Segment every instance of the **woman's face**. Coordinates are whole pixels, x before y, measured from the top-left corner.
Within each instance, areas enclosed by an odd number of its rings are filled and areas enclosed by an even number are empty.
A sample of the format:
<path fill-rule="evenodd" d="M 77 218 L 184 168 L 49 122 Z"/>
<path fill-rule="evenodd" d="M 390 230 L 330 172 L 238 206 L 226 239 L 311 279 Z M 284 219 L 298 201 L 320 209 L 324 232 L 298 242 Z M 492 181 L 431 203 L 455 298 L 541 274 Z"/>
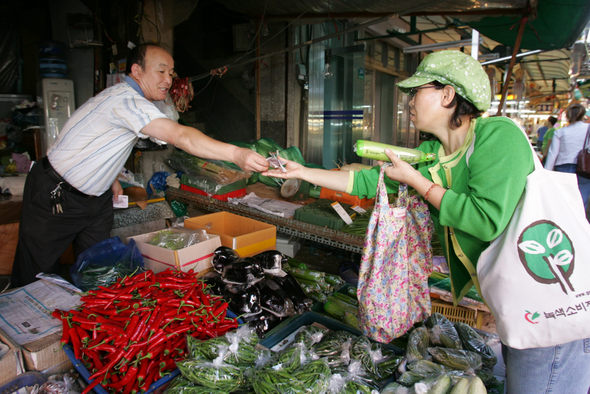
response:
<path fill-rule="evenodd" d="M 410 119 L 417 129 L 423 131 L 432 131 L 435 126 L 440 123 L 441 113 L 438 111 L 441 105 L 441 96 L 442 90 L 437 88 L 431 84 L 426 84 L 411 89 L 409 94 L 410 96 L 409 109 L 410 115 Z"/>

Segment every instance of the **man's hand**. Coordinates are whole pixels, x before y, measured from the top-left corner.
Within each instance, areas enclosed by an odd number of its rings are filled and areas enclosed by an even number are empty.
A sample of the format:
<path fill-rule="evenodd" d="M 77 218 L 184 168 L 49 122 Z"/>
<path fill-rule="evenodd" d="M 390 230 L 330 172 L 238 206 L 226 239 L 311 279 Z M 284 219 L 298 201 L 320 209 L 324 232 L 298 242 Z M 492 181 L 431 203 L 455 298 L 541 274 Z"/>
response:
<path fill-rule="evenodd" d="M 123 189 L 121 185 L 118 180 L 115 180 L 112 185 L 111 188 L 111 190 L 113 194 L 113 201 L 117 201 L 119 196 L 122 195 L 123 195 Z"/>
<path fill-rule="evenodd" d="M 245 148 L 240 148 L 238 147 L 235 152 L 233 162 L 241 168 L 246 171 L 260 172 L 268 170 L 268 163 L 266 159 L 261 155 L 249 149 Z"/>

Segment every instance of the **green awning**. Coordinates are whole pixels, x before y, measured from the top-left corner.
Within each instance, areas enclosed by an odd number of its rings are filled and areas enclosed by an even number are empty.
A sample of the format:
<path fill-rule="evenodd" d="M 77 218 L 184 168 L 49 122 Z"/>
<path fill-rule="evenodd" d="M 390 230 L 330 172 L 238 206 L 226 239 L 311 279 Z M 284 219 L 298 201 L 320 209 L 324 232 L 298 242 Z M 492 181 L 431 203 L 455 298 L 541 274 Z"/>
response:
<path fill-rule="evenodd" d="M 521 49 L 532 50 L 538 49 L 547 50 L 566 48 L 570 47 L 578 38 L 590 17 L 590 0 L 538 0 L 536 17 L 530 15 L 522 38 Z M 521 17 L 520 15 L 511 15 L 509 16 L 488 16 L 481 18 L 471 17 L 463 18 L 459 16 L 459 19 L 484 35 L 507 46 L 513 47 L 515 43 Z"/>

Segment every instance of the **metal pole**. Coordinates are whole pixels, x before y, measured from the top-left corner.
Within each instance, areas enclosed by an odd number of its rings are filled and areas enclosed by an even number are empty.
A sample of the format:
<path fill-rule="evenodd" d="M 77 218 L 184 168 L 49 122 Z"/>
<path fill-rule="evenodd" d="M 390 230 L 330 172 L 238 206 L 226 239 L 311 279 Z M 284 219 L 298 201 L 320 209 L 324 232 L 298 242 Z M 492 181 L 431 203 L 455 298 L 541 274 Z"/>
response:
<path fill-rule="evenodd" d="M 478 60 L 479 46 L 479 32 L 473 28 L 472 33 L 471 54 L 472 57 L 476 60 Z"/>
<path fill-rule="evenodd" d="M 507 72 L 505 80 L 502 87 L 502 92 L 501 97 L 496 116 L 500 116 L 502 113 L 510 80 L 512 73 L 513 68 L 516 60 L 516 56 L 520 47 L 528 16 L 524 15 L 521 19 L 518 33 L 512 55 L 511 60 Z"/>
<path fill-rule="evenodd" d="M 256 91 L 255 111 L 256 133 L 256 140 L 259 140 L 261 137 L 261 104 L 260 100 L 261 94 L 260 90 L 261 88 L 260 65 L 261 61 L 260 56 L 260 37 L 262 33 L 262 25 L 263 21 L 260 19 L 258 32 L 256 40 L 256 61 L 255 65 Z"/>

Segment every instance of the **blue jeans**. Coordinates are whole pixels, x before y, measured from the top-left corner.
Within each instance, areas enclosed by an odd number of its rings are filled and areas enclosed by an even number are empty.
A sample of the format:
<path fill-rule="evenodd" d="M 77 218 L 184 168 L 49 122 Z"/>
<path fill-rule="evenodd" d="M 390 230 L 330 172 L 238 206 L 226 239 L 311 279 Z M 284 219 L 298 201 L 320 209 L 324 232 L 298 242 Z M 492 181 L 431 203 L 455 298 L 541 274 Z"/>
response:
<path fill-rule="evenodd" d="M 567 394 L 590 394 L 590 338 L 551 347 L 527 349 L 521 350 L 502 345 L 502 353 L 506 366 L 506 394 L 539 394 L 544 393 Z"/>
<path fill-rule="evenodd" d="M 576 174 L 577 177 L 578 185 L 583 201 L 585 209 L 588 210 L 588 202 L 590 194 L 590 178 L 583 177 Z M 559 165 L 554 167 L 554 170 L 560 172 L 572 173 L 576 173 L 576 164 L 565 164 Z"/>

